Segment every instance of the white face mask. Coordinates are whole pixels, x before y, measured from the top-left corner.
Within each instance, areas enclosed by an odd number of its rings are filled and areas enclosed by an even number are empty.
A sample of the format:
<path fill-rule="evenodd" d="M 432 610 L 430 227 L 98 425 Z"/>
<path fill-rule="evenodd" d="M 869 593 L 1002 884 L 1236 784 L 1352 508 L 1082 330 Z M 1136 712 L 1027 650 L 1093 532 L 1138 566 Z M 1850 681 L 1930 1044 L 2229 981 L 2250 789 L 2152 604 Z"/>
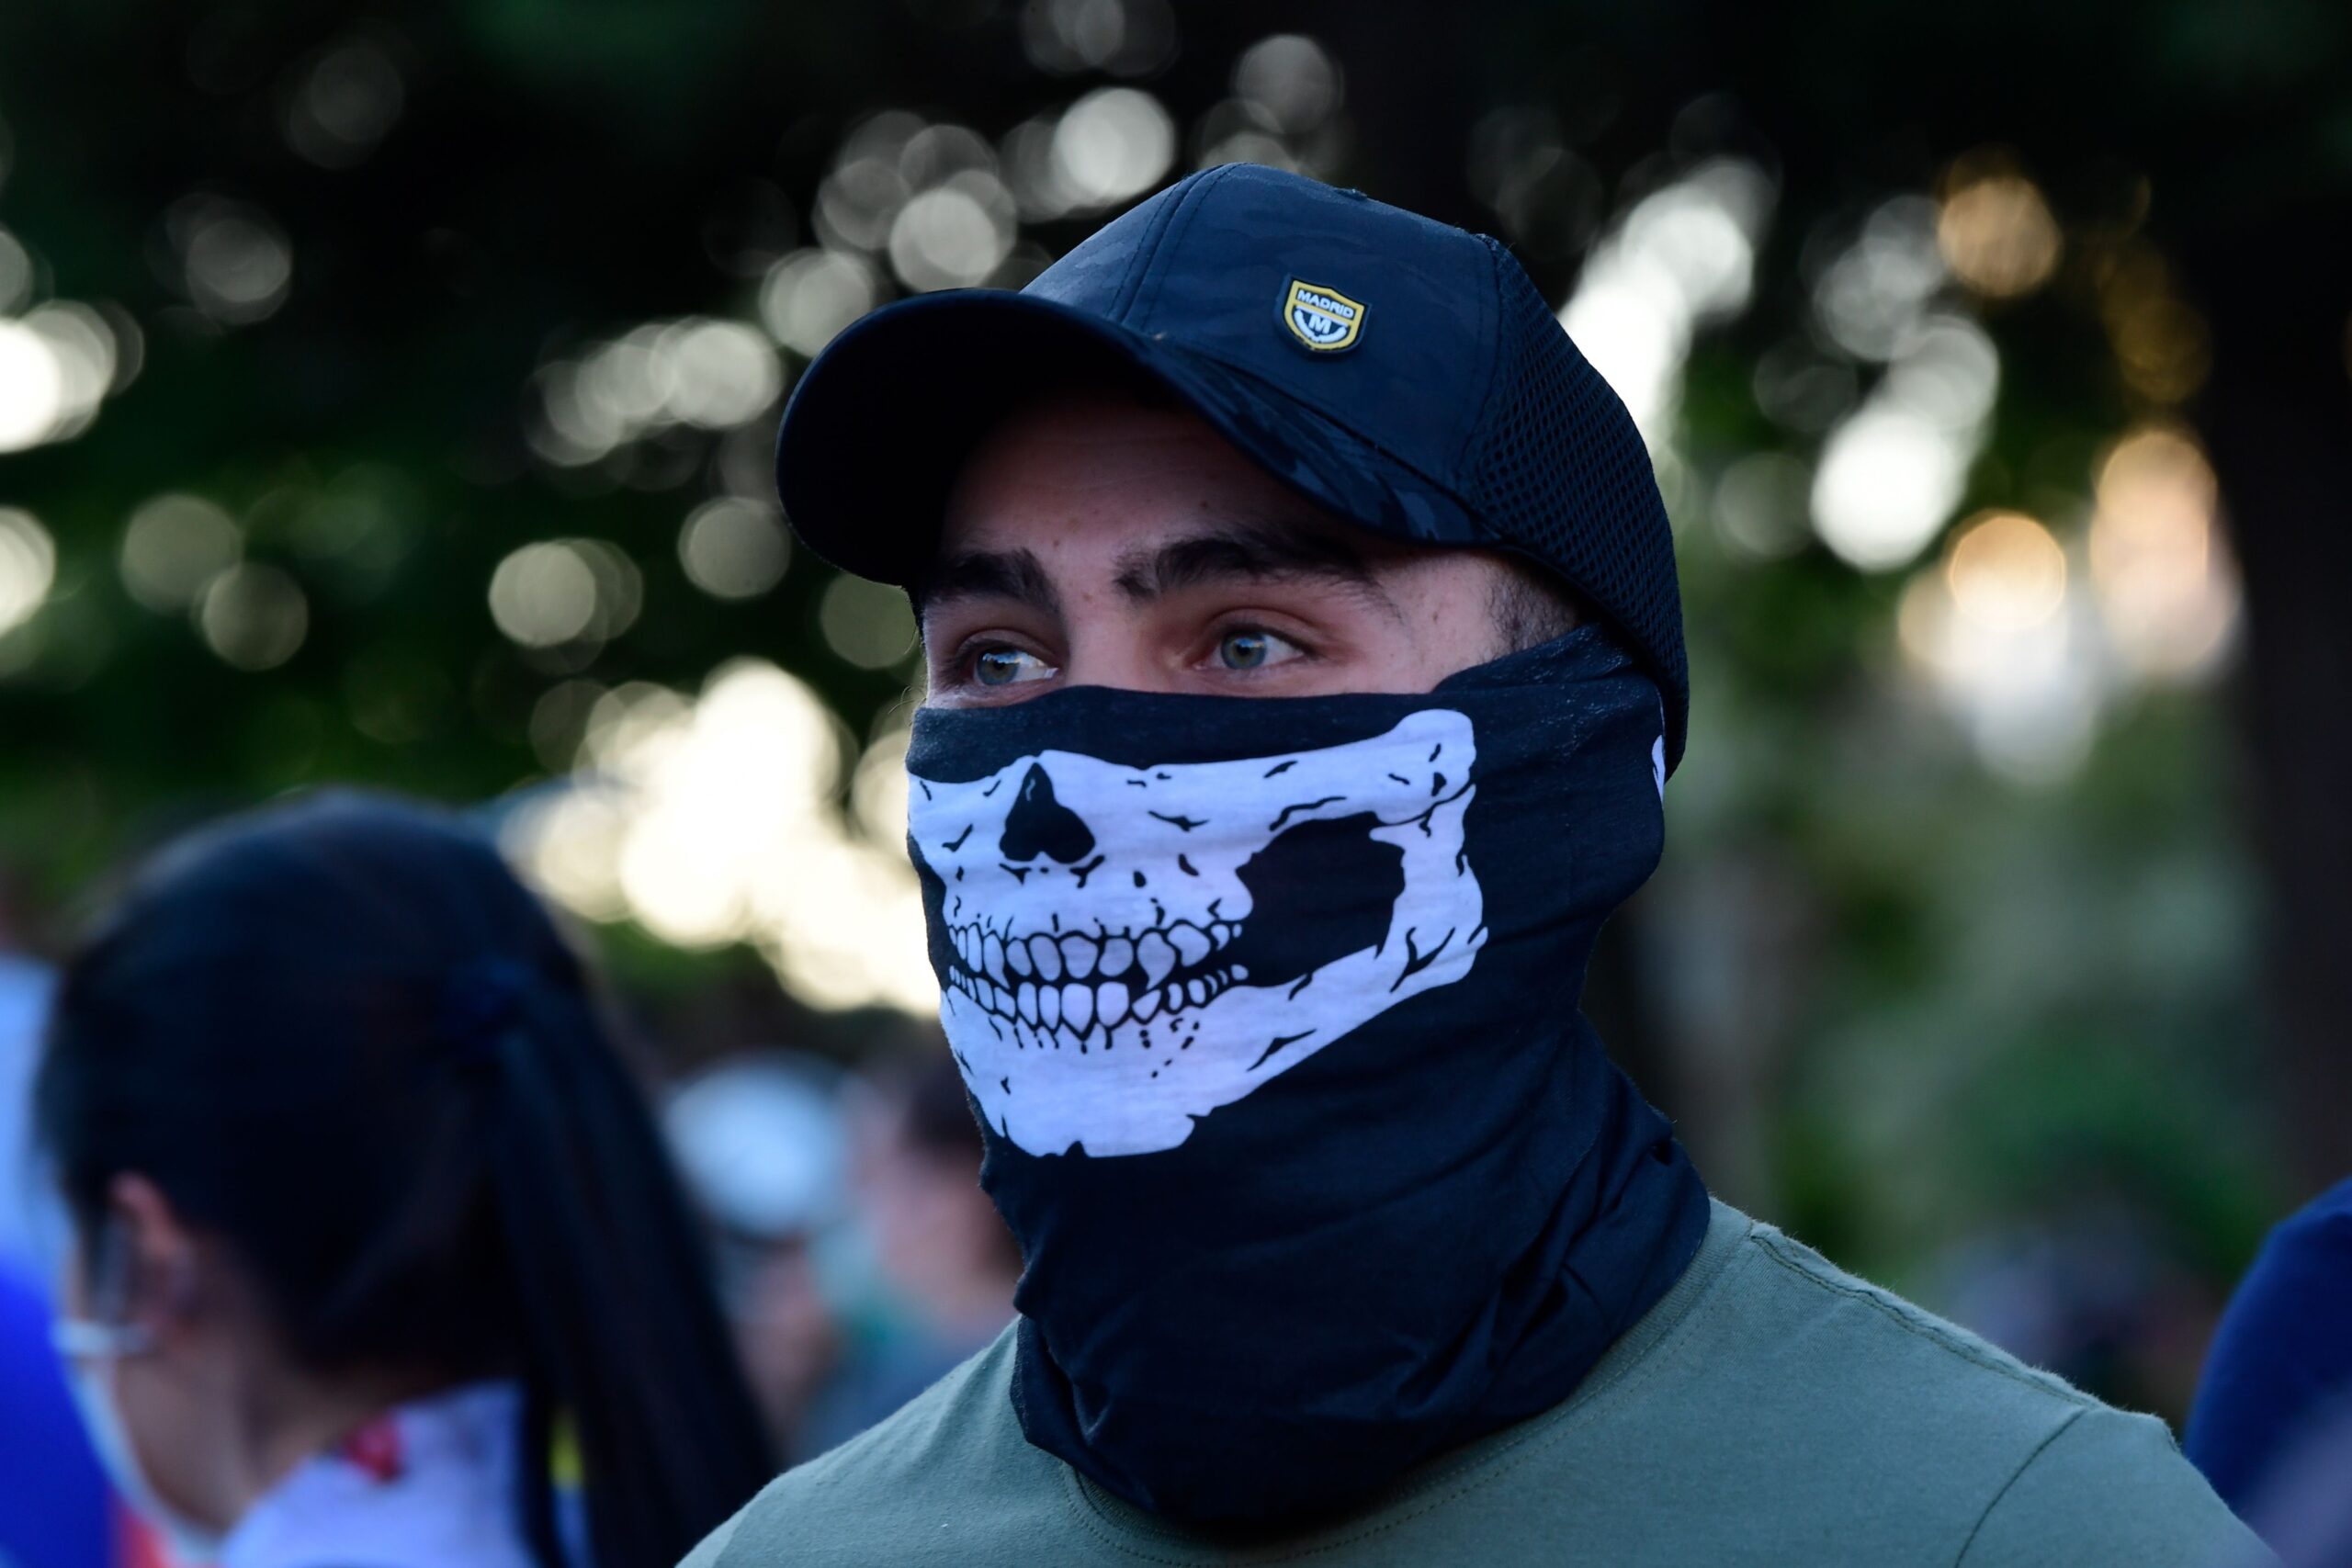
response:
<path fill-rule="evenodd" d="M 52 1326 L 52 1341 L 64 1363 L 74 1400 L 97 1456 L 118 1495 L 164 1537 L 175 1560 L 191 1567 L 215 1561 L 224 1541 L 220 1533 L 185 1517 L 163 1500 L 145 1473 L 120 1413 L 117 1387 L 118 1369 L 122 1359 L 151 1350 L 151 1339 L 138 1325 L 103 1323 L 85 1319 L 62 1319 Z"/>

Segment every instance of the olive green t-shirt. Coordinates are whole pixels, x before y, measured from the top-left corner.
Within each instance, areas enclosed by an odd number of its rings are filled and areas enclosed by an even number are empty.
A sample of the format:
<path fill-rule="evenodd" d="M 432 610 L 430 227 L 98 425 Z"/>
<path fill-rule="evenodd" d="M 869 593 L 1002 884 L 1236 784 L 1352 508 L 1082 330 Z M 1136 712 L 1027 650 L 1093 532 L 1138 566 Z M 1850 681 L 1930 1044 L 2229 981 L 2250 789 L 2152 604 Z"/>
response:
<path fill-rule="evenodd" d="M 2160 1421 L 2119 1412 L 1839 1269 L 1790 1238 L 1718 1202 L 1702 1249 L 1673 1290 L 1626 1334 L 1564 1404 L 1424 1465 L 1338 1523 L 1245 1543 L 1207 1540 L 1139 1512 L 1024 1440 L 1009 1397 L 1013 1346 L 1010 1333 L 876 1429 L 775 1481 L 693 1553 L 684 1568 L 882 1568 L 1146 1564 L 1476 1565 L 1826 1564 L 2063 1564 L 2072 1568 L 2227 1568 L 2270 1560 L 2179 1454 Z"/>

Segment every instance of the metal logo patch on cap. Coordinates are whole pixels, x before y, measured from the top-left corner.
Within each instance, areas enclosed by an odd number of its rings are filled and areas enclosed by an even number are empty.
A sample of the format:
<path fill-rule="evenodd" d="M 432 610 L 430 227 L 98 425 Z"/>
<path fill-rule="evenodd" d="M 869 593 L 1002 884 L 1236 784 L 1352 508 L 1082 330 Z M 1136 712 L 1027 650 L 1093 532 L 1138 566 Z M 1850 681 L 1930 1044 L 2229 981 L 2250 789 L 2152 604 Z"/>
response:
<path fill-rule="evenodd" d="M 1353 347 L 1359 340 L 1367 309 L 1360 302 L 1329 288 L 1294 278 L 1287 283 L 1281 311 L 1283 321 L 1297 342 L 1315 353 L 1338 353 Z"/>

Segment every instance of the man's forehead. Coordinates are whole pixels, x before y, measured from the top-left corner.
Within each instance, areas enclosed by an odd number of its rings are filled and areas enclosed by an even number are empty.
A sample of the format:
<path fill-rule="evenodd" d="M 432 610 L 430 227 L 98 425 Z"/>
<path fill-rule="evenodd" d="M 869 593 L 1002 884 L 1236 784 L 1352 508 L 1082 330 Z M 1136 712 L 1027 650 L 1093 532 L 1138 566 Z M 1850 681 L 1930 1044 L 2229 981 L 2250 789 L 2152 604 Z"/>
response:
<path fill-rule="evenodd" d="M 1290 489 L 1192 413 L 1171 403 L 1147 402 L 1115 388 L 1055 394 L 1017 408 L 979 443 L 962 467 L 947 498 L 935 566 L 972 552 L 1078 547 L 1103 556 L 1159 546 L 1207 531 L 1280 545 L 1300 535 L 1347 540 L 1361 552 L 1370 536 Z"/>

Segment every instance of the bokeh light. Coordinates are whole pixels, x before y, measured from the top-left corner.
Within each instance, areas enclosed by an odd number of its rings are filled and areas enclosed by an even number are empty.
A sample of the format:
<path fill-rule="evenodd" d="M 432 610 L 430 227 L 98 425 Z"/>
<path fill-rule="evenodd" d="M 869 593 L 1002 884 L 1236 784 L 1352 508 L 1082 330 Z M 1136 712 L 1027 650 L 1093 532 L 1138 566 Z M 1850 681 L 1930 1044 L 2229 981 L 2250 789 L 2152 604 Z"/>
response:
<path fill-rule="evenodd" d="M 1953 312 L 1930 313 L 1903 333 L 1874 400 L 1906 410 L 1944 429 L 1958 434 L 1974 433 L 1992 412 L 1999 385 L 2000 359 L 1993 341 L 1975 321 Z"/>
<path fill-rule="evenodd" d="M 569 771 L 587 733 L 592 715 L 609 689 L 603 682 L 582 676 L 558 682 L 545 691 L 534 704 L 526 728 L 533 750 L 544 769 L 552 775 Z"/>
<path fill-rule="evenodd" d="M 0 507 L 0 636 L 6 636 L 30 619 L 43 605 L 54 582 L 57 564 L 54 543 L 47 531 L 32 514 L 17 508 Z"/>
<path fill-rule="evenodd" d="M 897 212 L 915 194 L 901 167 L 902 153 L 927 127 L 922 117 L 903 110 L 887 110 L 872 115 L 851 130 L 837 152 L 832 168 L 818 187 L 811 222 L 827 247 L 874 254 L 885 247 Z"/>
<path fill-rule="evenodd" d="M 165 218 L 165 231 L 178 261 L 179 285 L 192 304 L 216 321 L 226 326 L 246 325 L 265 320 L 282 307 L 290 288 L 294 261 L 291 244 L 283 229 L 258 207 L 207 195 L 187 197 L 174 205 Z"/>
<path fill-rule="evenodd" d="M 1152 187 L 1166 175 L 1175 157 L 1176 131 L 1173 120 L 1156 97 L 1136 88 L 1109 87 L 1088 94 L 1071 106 L 1054 129 L 1051 149 L 1057 173 L 1078 208 L 1100 208 L 1125 200 Z"/>
<path fill-rule="evenodd" d="M 583 918 L 608 922 L 627 918 L 630 909 L 619 880 L 619 858 L 630 820 L 623 795 L 585 779 L 527 799 L 510 819 L 502 837 L 508 852 L 545 894 Z"/>
<path fill-rule="evenodd" d="M 1906 662 L 1952 711 L 1985 764 L 2004 776 L 2037 784 L 2065 778 L 2083 763 L 2103 713 L 2136 687 L 2209 677 L 2227 651 L 2241 612 L 2236 577 L 2221 534 L 2213 471 L 2193 437 L 2175 424 L 2154 423 L 2133 429 L 2103 454 L 2096 469 L 2096 502 L 2086 528 L 2071 536 L 2013 509 L 1982 513 L 1956 529 L 1939 561 L 1913 574 L 1900 602 L 1896 631 Z"/>
<path fill-rule="evenodd" d="M 1869 216 L 1858 236 L 1827 265 L 1814 290 L 1814 316 L 1825 336 L 1855 358 L 1887 364 L 1875 387 L 1827 434 L 1815 475 L 1813 500 L 1814 525 L 1824 543 L 1843 560 L 1865 571 L 1888 570 L 1912 562 L 1939 534 L 1962 499 L 1970 468 L 1982 449 L 1998 392 L 2001 361 L 1992 340 L 1973 320 L 1940 303 L 1950 279 L 1935 238 L 1935 207 L 1921 197 L 1903 197 L 1883 204 Z"/>
<path fill-rule="evenodd" d="M 1198 118 L 1193 133 L 1193 168 L 1204 169 L 1227 164 L 1249 164 L 1307 174 L 1325 172 L 1311 145 L 1301 139 L 1283 137 L 1269 111 L 1258 103 L 1234 96 L 1214 106 Z"/>
<path fill-rule="evenodd" d="M 952 176 L 946 184 L 919 193 L 899 209 L 890 230 L 888 249 L 894 272 L 910 289 L 920 292 L 977 285 L 988 277 L 1012 251 L 1017 218 L 1012 199 L 991 173 L 968 171 Z"/>
<path fill-rule="evenodd" d="M 829 647 L 846 662 L 863 669 L 888 669 L 901 663 L 914 649 L 917 628 L 906 594 L 899 589 L 842 574 L 828 586 L 819 605 L 819 626 Z"/>
<path fill-rule="evenodd" d="M 310 623 L 309 600 L 295 579 L 281 569 L 265 564 L 243 563 L 218 573 L 206 584 L 196 606 L 196 624 L 206 644 L 222 661 L 239 670 L 256 673 L 277 668 L 290 660 L 307 637 Z"/>
<path fill-rule="evenodd" d="M 767 272 L 761 288 L 759 307 L 762 320 L 776 341 L 806 358 L 812 358 L 842 330 L 875 307 L 883 296 L 880 281 L 870 265 L 860 256 L 839 251 L 810 247 L 786 254 Z"/>
<path fill-rule="evenodd" d="M 782 390 L 782 370 L 773 348 L 756 330 L 736 321 L 692 318 L 667 328 L 655 346 L 656 355 L 666 361 L 673 384 L 662 412 L 679 422 L 707 430 L 727 430 L 752 421 L 774 403 Z"/>
<path fill-rule="evenodd" d="M 1229 79 L 1231 96 L 1207 108 L 1196 120 L 1192 136 L 1194 167 L 1204 168 L 1226 163 L 1259 164 L 1327 178 L 1339 175 L 1350 142 L 1350 125 L 1340 112 L 1345 95 L 1344 76 L 1330 51 L 1314 38 L 1283 32 L 1259 40 L 1238 55 Z"/>
<path fill-rule="evenodd" d="M 1080 204 L 1080 195 L 1069 185 L 1055 156 L 1054 141 L 1060 116 L 1049 111 L 1023 121 L 1005 133 L 999 149 L 1000 168 L 1018 214 L 1024 222 L 1047 222 L 1066 215 Z"/>
<path fill-rule="evenodd" d="M 4 228 L 0 228 L 0 316 L 20 310 L 32 296 L 36 282 L 36 267 L 31 254 L 17 238 Z"/>
<path fill-rule="evenodd" d="M 1755 252 L 1774 199 L 1770 182 L 1755 164 L 1720 158 L 1707 162 L 1638 202 L 1597 245 L 1559 319 L 1581 351 L 1616 390 L 1654 449 L 1668 443 L 1678 408 L 1682 368 L 1695 330 L 1738 315 L 1750 299 Z"/>
<path fill-rule="evenodd" d="M 905 765 L 911 732 L 903 708 L 895 714 L 895 722 L 884 722 L 853 770 L 850 790 L 851 822 L 875 845 L 887 849 L 902 849 L 907 838 L 910 787 Z"/>
<path fill-rule="evenodd" d="M 0 320 L 0 452 L 21 450 L 42 443 L 58 424 L 65 401 L 64 375 L 48 341 L 21 321 Z"/>
<path fill-rule="evenodd" d="M 125 528 L 117 561 L 125 589 L 135 602 L 157 613 L 176 614 L 188 608 L 215 577 L 237 563 L 243 552 L 243 537 L 237 525 L 222 508 L 200 497 L 175 492 L 154 497 L 134 511 Z"/>
<path fill-rule="evenodd" d="M 1150 74 L 1165 66 L 1174 56 L 1178 39 L 1175 17 L 1167 0 L 1029 0 L 1021 16 L 1023 47 L 1033 65 L 1057 76 L 1093 71 L 1128 77 Z"/>
<path fill-rule="evenodd" d="M 325 50 L 300 70 L 287 106 L 284 129 L 288 144 L 299 156 L 320 167 L 334 170 L 353 168 L 369 158 L 398 121 L 405 106 L 405 88 L 399 68 L 386 50 L 372 39 L 352 39 Z"/>
<path fill-rule="evenodd" d="M 2048 530 L 2035 519 L 2016 512 L 1993 512 L 1974 519 L 1956 534 L 1945 561 L 1946 582 L 1957 613 L 1996 632 L 2018 632 L 2054 616 L 2064 602 L 2069 580 L 2064 552 Z"/>
<path fill-rule="evenodd" d="M 1905 195 L 1883 203 L 1867 218 L 1859 235 L 1825 267 L 1814 288 L 1814 316 L 1826 336 L 1842 350 L 1862 360 L 1882 361 L 1890 358 L 1905 333 L 1915 323 L 1949 276 L 1937 239 L 1937 208 L 1928 197 Z"/>
<path fill-rule="evenodd" d="M 620 687 L 597 702 L 571 782 L 531 799 L 511 819 L 503 839 L 519 863 L 552 897 L 590 919 L 630 918 L 664 941 L 697 948 L 747 941 L 763 951 L 797 994 L 820 1006 L 893 1005 L 921 1014 L 936 1010 L 937 987 L 928 968 L 919 888 L 902 849 L 843 817 L 841 803 L 842 728 L 805 683 L 763 660 L 737 660 L 714 672 L 695 701 L 654 686 Z M 858 763 L 854 777 L 869 779 L 904 752 Z"/>
<path fill-rule="evenodd" d="M 71 439 L 85 431 L 96 418 L 104 398 L 125 383 L 137 366 L 124 366 L 118 333 L 137 331 L 118 312 L 125 326 L 90 305 L 62 299 L 43 303 L 15 321 L 0 317 L 0 453 Z M 0 269 L 8 258 L 0 253 Z"/>
<path fill-rule="evenodd" d="M 1807 508 L 1813 473 L 1802 458 L 1777 450 L 1746 454 L 1726 466 L 1715 483 L 1711 499 L 1711 513 L 1727 547 L 1737 557 L 1753 562 L 1778 558 L 1795 553 L 1811 539 Z"/>
<path fill-rule="evenodd" d="M 577 467 L 599 461 L 628 444 L 680 424 L 716 432 L 737 428 L 764 416 L 784 390 L 784 370 L 774 347 L 759 331 L 743 323 L 703 316 L 649 323 L 591 348 L 578 359 L 557 359 L 537 374 L 537 418 L 526 433 L 536 453 L 558 467 Z"/>
<path fill-rule="evenodd" d="M 920 193 L 951 182 L 960 175 L 995 174 L 998 156 L 986 140 L 969 128 L 950 122 L 926 123 L 906 139 L 898 152 L 898 169 L 909 190 Z"/>
<path fill-rule="evenodd" d="M 772 590 L 784 577 L 791 557 L 788 536 L 775 509 L 741 497 L 724 496 L 707 502 L 691 513 L 681 528 L 678 549 L 682 566 L 689 581 L 704 592 L 725 601 L 755 598 Z"/>
<path fill-rule="evenodd" d="M 1814 482 L 1812 503 L 1815 529 L 1824 543 L 1843 560 L 1863 570 L 1884 570 L 1908 563 L 1933 540 L 1962 498 L 1969 454 L 1957 446 L 1947 429 L 1917 412 L 1896 406 L 1873 405 L 1839 425 L 1826 444 Z"/>
<path fill-rule="evenodd" d="M 569 540 L 527 545 L 507 556 L 495 570 L 488 591 L 492 615 L 502 633 L 523 647 L 552 647 L 587 635 L 597 610 L 597 579 L 583 555 Z"/>
<path fill-rule="evenodd" d="M 2210 333 L 2202 317 L 2179 296 L 2170 268 L 2162 256 L 2143 245 L 2130 245 L 2103 259 L 2098 274 L 2098 309 L 2123 382 L 2134 395 L 2158 405 L 2173 405 L 2184 401 L 2201 387 L 2211 368 Z"/>
<path fill-rule="evenodd" d="M 1939 565 L 1921 569 L 1907 583 L 1898 608 L 1897 636 L 1906 660 L 1952 712 L 1988 768 L 2017 782 L 2046 785 L 2072 775 L 2086 757 L 2111 686 L 2097 626 L 2059 541 L 2041 522 L 2022 513 L 1998 511 L 1974 519 L 1956 533 Z"/>
<path fill-rule="evenodd" d="M 1956 165 L 1947 177 L 1948 188 L 1938 213 L 1936 234 L 1939 252 L 1955 276 L 1968 288 L 1990 299 L 2009 299 L 2028 294 L 2044 285 L 2055 270 L 2063 245 L 2059 228 L 2038 186 L 2020 174 L 1978 159 Z"/>
<path fill-rule="evenodd" d="M 2177 681 L 2209 671 L 2225 647 L 2239 613 L 2239 589 L 2217 524 L 2215 477 L 2201 449 L 2185 431 L 2166 424 L 2135 430 L 2115 445 L 2098 467 L 2088 558 L 2099 612 L 2118 655 L 2133 671 L 2151 679 Z"/>
<path fill-rule="evenodd" d="M 1472 192 L 1499 218 L 1503 232 L 1522 251 L 1541 256 L 1573 256 L 1582 251 L 1597 228 L 1604 199 L 1604 186 L 1591 163 L 1568 148 L 1558 117 L 1547 108 L 1515 104 L 1489 111 L 1472 130 L 1466 172 Z"/>
<path fill-rule="evenodd" d="M 1276 34 L 1253 44 L 1239 56 L 1233 70 L 1231 85 L 1237 96 L 1263 107 L 1276 130 L 1293 135 L 1315 130 L 1337 110 L 1343 97 L 1343 80 L 1339 65 L 1317 40 L 1300 34 Z"/>
<path fill-rule="evenodd" d="M 118 354 L 115 329 L 105 315 L 91 306 L 60 299 L 38 307 L 22 317 L 21 325 L 42 339 L 57 368 L 57 408 L 44 441 L 69 440 L 87 428 L 96 415 L 102 400 L 117 385 Z"/>
<path fill-rule="evenodd" d="M 626 631 L 635 621 L 641 606 L 641 573 L 624 553 L 604 540 L 574 537 L 544 541 L 520 547 L 503 559 L 493 572 L 487 594 L 492 618 L 502 634 L 524 648 L 549 649 L 578 642 L 605 642 Z"/>

